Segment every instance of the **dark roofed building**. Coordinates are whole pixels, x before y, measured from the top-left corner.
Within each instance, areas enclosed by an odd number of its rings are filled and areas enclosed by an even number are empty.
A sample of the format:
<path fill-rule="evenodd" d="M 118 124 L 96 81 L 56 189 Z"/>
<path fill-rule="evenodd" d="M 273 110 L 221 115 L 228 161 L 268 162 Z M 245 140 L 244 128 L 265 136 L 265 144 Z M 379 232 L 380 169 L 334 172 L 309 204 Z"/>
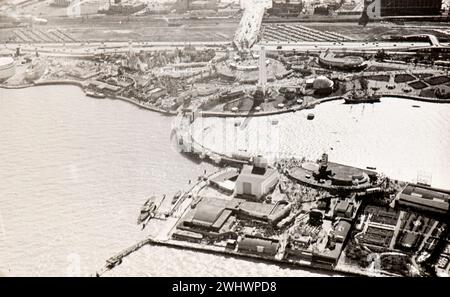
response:
<path fill-rule="evenodd" d="M 335 236 L 336 241 L 342 243 L 345 241 L 349 232 L 351 225 L 349 222 L 342 220 L 341 219 L 337 225 L 334 230 Z"/>
<path fill-rule="evenodd" d="M 334 216 L 337 217 L 350 218 L 353 216 L 354 206 L 349 199 L 344 199 L 346 200 L 340 200 L 336 206 L 334 212 Z"/>
<path fill-rule="evenodd" d="M 418 237 L 419 237 L 416 233 L 410 232 L 406 232 L 408 233 L 404 234 L 400 242 L 401 246 L 407 249 L 411 249 L 416 243 L 418 241 Z"/>
<path fill-rule="evenodd" d="M 187 216 L 184 222 L 187 226 L 192 226 L 200 228 L 204 228 L 212 231 L 217 232 L 224 226 L 225 222 L 229 219 L 232 214 L 232 210 L 226 209 L 226 205 L 218 205 L 210 202 L 214 200 L 210 199 L 204 199 L 199 203 L 195 209 L 190 212 L 194 213 Z"/>
<path fill-rule="evenodd" d="M 442 7 L 442 0 L 380 0 L 381 7 L 380 8 L 381 12 L 381 16 L 401 16 L 414 15 L 418 16 L 435 15 L 439 15 Z M 366 2 L 373 2 L 373 0 L 371 1 L 366 0 Z"/>
<path fill-rule="evenodd" d="M 195 209 L 195 213 L 191 223 L 198 225 L 210 227 L 216 220 L 222 212 L 224 209 L 218 206 L 208 204 L 204 203 L 202 203 L 198 205 L 199 206 Z"/>
<path fill-rule="evenodd" d="M 343 247 L 342 243 L 336 243 L 334 249 L 321 252 L 313 252 L 312 257 L 312 261 L 314 266 L 322 267 L 327 268 L 334 267 L 337 263 L 339 259 Z"/>
<path fill-rule="evenodd" d="M 238 243 L 238 250 L 243 252 L 247 252 L 255 254 L 261 254 L 271 256 L 275 256 L 278 250 L 279 246 L 279 242 L 276 240 L 249 237 L 245 237 Z"/>
<path fill-rule="evenodd" d="M 398 203 L 403 206 L 406 206 L 428 211 L 444 214 L 449 212 L 450 192 L 448 191 L 438 189 L 419 185 L 410 184 L 406 186 L 404 190 L 399 195 Z"/>

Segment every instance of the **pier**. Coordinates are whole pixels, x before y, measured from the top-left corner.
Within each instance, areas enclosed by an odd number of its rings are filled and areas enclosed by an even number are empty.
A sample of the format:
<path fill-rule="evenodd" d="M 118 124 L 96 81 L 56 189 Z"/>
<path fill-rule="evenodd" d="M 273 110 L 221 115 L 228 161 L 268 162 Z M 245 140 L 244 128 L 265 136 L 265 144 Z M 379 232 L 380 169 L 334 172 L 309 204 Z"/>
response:
<path fill-rule="evenodd" d="M 102 276 L 102 275 L 116 266 L 121 264 L 123 258 L 134 252 L 138 250 L 145 245 L 154 243 L 154 240 L 151 238 L 147 238 L 143 240 L 142 240 L 131 246 L 123 250 L 117 254 L 113 256 L 107 260 L 105 266 L 95 273 L 95 276 Z"/>

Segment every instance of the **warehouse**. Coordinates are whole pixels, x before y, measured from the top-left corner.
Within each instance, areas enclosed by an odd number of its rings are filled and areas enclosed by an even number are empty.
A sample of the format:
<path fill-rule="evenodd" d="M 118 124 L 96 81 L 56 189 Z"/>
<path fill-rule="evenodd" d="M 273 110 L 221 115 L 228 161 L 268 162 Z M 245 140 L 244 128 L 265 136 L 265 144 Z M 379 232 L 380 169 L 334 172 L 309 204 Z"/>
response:
<path fill-rule="evenodd" d="M 277 252 L 279 247 L 279 243 L 277 240 L 273 240 L 247 236 L 240 241 L 238 245 L 238 250 L 243 252 L 247 252 L 256 254 L 260 254 L 268 256 L 275 256 Z"/>
<path fill-rule="evenodd" d="M 436 213 L 444 214 L 449 212 L 449 207 L 450 193 L 446 191 L 429 187 L 412 184 L 409 184 L 400 194 L 398 200 L 398 204 L 402 206 L 410 207 L 415 208 L 421 210 L 430 211 Z"/>

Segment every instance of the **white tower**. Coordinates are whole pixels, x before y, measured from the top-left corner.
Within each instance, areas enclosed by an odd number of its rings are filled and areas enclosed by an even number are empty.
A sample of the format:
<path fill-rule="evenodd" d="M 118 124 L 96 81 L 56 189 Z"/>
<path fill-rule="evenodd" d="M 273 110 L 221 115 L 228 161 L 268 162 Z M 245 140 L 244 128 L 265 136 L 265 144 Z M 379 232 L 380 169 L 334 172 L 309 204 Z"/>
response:
<path fill-rule="evenodd" d="M 266 60 L 266 56 L 265 47 L 263 46 L 261 46 L 260 54 L 259 59 L 259 80 L 258 85 L 261 89 L 264 95 L 266 94 L 267 79 Z"/>

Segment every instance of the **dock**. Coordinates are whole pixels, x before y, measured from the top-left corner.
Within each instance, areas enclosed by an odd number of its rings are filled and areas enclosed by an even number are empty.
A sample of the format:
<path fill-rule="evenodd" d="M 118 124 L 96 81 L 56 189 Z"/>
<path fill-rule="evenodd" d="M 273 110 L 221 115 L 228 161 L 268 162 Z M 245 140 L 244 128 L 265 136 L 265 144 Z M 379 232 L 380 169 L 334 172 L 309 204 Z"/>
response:
<path fill-rule="evenodd" d="M 108 271 L 112 269 L 116 266 L 121 264 L 123 258 L 138 250 L 145 245 L 154 243 L 153 239 L 150 237 L 140 241 L 133 245 L 123 250 L 117 254 L 109 258 L 106 262 L 105 266 L 95 273 L 95 276 L 101 276 Z"/>

